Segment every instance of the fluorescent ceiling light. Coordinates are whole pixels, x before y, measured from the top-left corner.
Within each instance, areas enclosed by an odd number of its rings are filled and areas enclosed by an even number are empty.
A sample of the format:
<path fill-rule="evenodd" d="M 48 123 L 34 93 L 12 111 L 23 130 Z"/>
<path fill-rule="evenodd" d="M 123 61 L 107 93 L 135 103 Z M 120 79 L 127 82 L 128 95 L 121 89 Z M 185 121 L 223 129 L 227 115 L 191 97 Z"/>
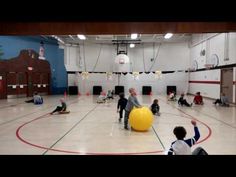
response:
<path fill-rule="evenodd" d="M 65 44 L 65 43 L 62 39 L 55 35 L 52 35 L 53 39 L 54 38 L 59 42 L 63 44 Z"/>
<path fill-rule="evenodd" d="M 81 40 L 85 40 L 87 38 L 83 35 L 79 35 L 78 33 L 77 37 Z"/>
<path fill-rule="evenodd" d="M 135 39 L 139 36 L 138 35 L 137 33 L 133 33 L 132 35 L 131 33 L 131 39 Z"/>
<path fill-rule="evenodd" d="M 135 44 L 130 44 L 130 48 L 134 48 L 135 46 Z"/>
<path fill-rule="evenodd" d="M 172 33 L 168 33 L 163 37 L 166 39 L 168 39 L 172 37 L 174 35 Z"/>
<path fill-rule="evenodd" d="M 75 40 L 75 38 L 71 35 L 68 36 L 73 40 Z"/>

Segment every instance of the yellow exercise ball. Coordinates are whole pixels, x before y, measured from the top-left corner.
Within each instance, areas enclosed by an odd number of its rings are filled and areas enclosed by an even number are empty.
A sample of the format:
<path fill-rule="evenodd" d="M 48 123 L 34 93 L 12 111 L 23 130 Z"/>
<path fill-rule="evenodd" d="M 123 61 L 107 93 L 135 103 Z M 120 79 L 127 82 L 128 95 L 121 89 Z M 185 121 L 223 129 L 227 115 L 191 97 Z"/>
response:
<path fill-rule="evenodd" d="M 151 111 L 148 107 L 143 107 L 141 108 L 133 108 L 133 109 L 130 113 L 129 118 L 129 122 L 132 128 L 137 131 L 145 131 L 149 129 L 152 125 L 153 121 L 153 115 Z"/>

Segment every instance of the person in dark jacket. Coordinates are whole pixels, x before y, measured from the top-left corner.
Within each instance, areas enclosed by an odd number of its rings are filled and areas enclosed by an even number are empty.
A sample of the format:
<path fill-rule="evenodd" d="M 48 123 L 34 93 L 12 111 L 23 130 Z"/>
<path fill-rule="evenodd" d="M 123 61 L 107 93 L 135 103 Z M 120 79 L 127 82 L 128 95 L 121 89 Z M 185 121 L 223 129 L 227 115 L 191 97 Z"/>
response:
<path fill-rule="evenodd" d="M 185 98 L 184 100 L 184 94 L 181 94 L 181 96 L 178 101 L 178 104 L 182 106 L 184 105 L 188 107 L 191 107 L 192 106 L 192 102 L 190 105 L 186 100 Z"/>
<path fill-rule="evenodd" d="M 160 107 L 158 103 L 158 99 L 155 99 L 153 102 L 152 106 L 151 104 L 151 110 L 154 115 L 156 115 L 160 116 L 159 109 L 160 111 Z"/>
<path fill-rule="evenodd" d="M 123 117 L 123 111 L 124 111 L 128 100 L 126 99 L 124 93 L 120 93 L 119 95 L 120 99 L 118 101 L 117 108 L 117 112 L 119 112 L 119 122 L 121 122 L 121 120 Z"/>

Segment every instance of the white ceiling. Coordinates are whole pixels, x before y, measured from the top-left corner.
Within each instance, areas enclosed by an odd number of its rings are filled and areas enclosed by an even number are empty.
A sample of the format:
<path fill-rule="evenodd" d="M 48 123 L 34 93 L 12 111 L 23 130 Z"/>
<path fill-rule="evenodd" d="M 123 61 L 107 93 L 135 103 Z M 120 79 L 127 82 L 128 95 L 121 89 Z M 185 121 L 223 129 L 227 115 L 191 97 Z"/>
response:
<path fill-rule="evenodd" d="M 81 41 L 76 35 L 59 35 L 57 36 L 67 44 L 73 44 L 85 42 L 86 43 L 98 43 L 96 44 L 103 43 L 110 44 L 114 43 L 111 41 L 116 40 L 131 40 L 130 35 L 86 35 L 86 39 L 87 38 L 85 41 Z M 136 40 L 140 40 L 140 43 L 151 43 L 156 42 L 154 43 L 167 42 L 187 42 L 191 40 L 191 34 L 174 34 L 171 39 L 166 39 L 164 38 L 164 34 L 142 34 L 141 36 L 140 34 Z"/>

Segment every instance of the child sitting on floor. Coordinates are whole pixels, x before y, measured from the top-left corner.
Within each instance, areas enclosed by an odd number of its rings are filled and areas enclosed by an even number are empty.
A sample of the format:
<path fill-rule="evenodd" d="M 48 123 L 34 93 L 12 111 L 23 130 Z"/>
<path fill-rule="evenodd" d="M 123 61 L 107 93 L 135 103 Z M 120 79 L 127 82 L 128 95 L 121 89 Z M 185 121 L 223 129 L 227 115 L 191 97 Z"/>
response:
<path fill-rule="evenodd" d="M 228 97 L 224 95 L 226 94 L 222 93 L 221 96 L 221 98 L 216 100 L 214 103 L 216 106 L 217 102 L 220 106 L 224 106 L 229 107 Z"/>
<path fill-rule="evenodd" d="M 181 96 L 178 101 L 178 104 L 182 106 L 184 105 L 188 107 L 191 107 L 192 106 L 192 102 L 190 105 L 186 100 L 185 98 L 184 100 L 184 94 L 181 94 Z"/>
<path fill-rule="evenodd" d="M 105 103 L 106 101 L 106 97 L 103 92 L 101 92 L 97 100 L 97 103 Z"/>
<path fill-rule="evenodd" d="M 203 105 L 203 99 L 200 93 L 201 92 L 197 92 L 194 98 L 193 102 L 198 105 Z"/>
<path fill-rule="evenodd" d="M 65 112 L 67 108 L 67 106 L 65 100 L 62 98 L 61 100 L 60 98 L 61 106 L 57 106 L 55 110 L 50 113 L 51 115 L 55 113 L 56 112 Z"/>
<path fill-rule="evenodd" d="M 158 103 L 158 99 L 156 99 L 152 102 L 154 103 L 151 105 L 151 110 L 154 115 L 160 116 L 159 109 L 160 111 L 160 107 Z"/>
<path fill-rule="evenodd" d="M 43 98 L 36 92 L 35 91 L 33 98 L 34 99 L 32 99 L 24 102 L 29 103 L 33 103 L 37 105 L 39 104 L 43 104 Z"/>
<path fill-rule="evenodd" d="M 169 95 L 168 101 L 177 101 L 176 97 L 176 93 L 174 92 L 170 92 Z"/>

